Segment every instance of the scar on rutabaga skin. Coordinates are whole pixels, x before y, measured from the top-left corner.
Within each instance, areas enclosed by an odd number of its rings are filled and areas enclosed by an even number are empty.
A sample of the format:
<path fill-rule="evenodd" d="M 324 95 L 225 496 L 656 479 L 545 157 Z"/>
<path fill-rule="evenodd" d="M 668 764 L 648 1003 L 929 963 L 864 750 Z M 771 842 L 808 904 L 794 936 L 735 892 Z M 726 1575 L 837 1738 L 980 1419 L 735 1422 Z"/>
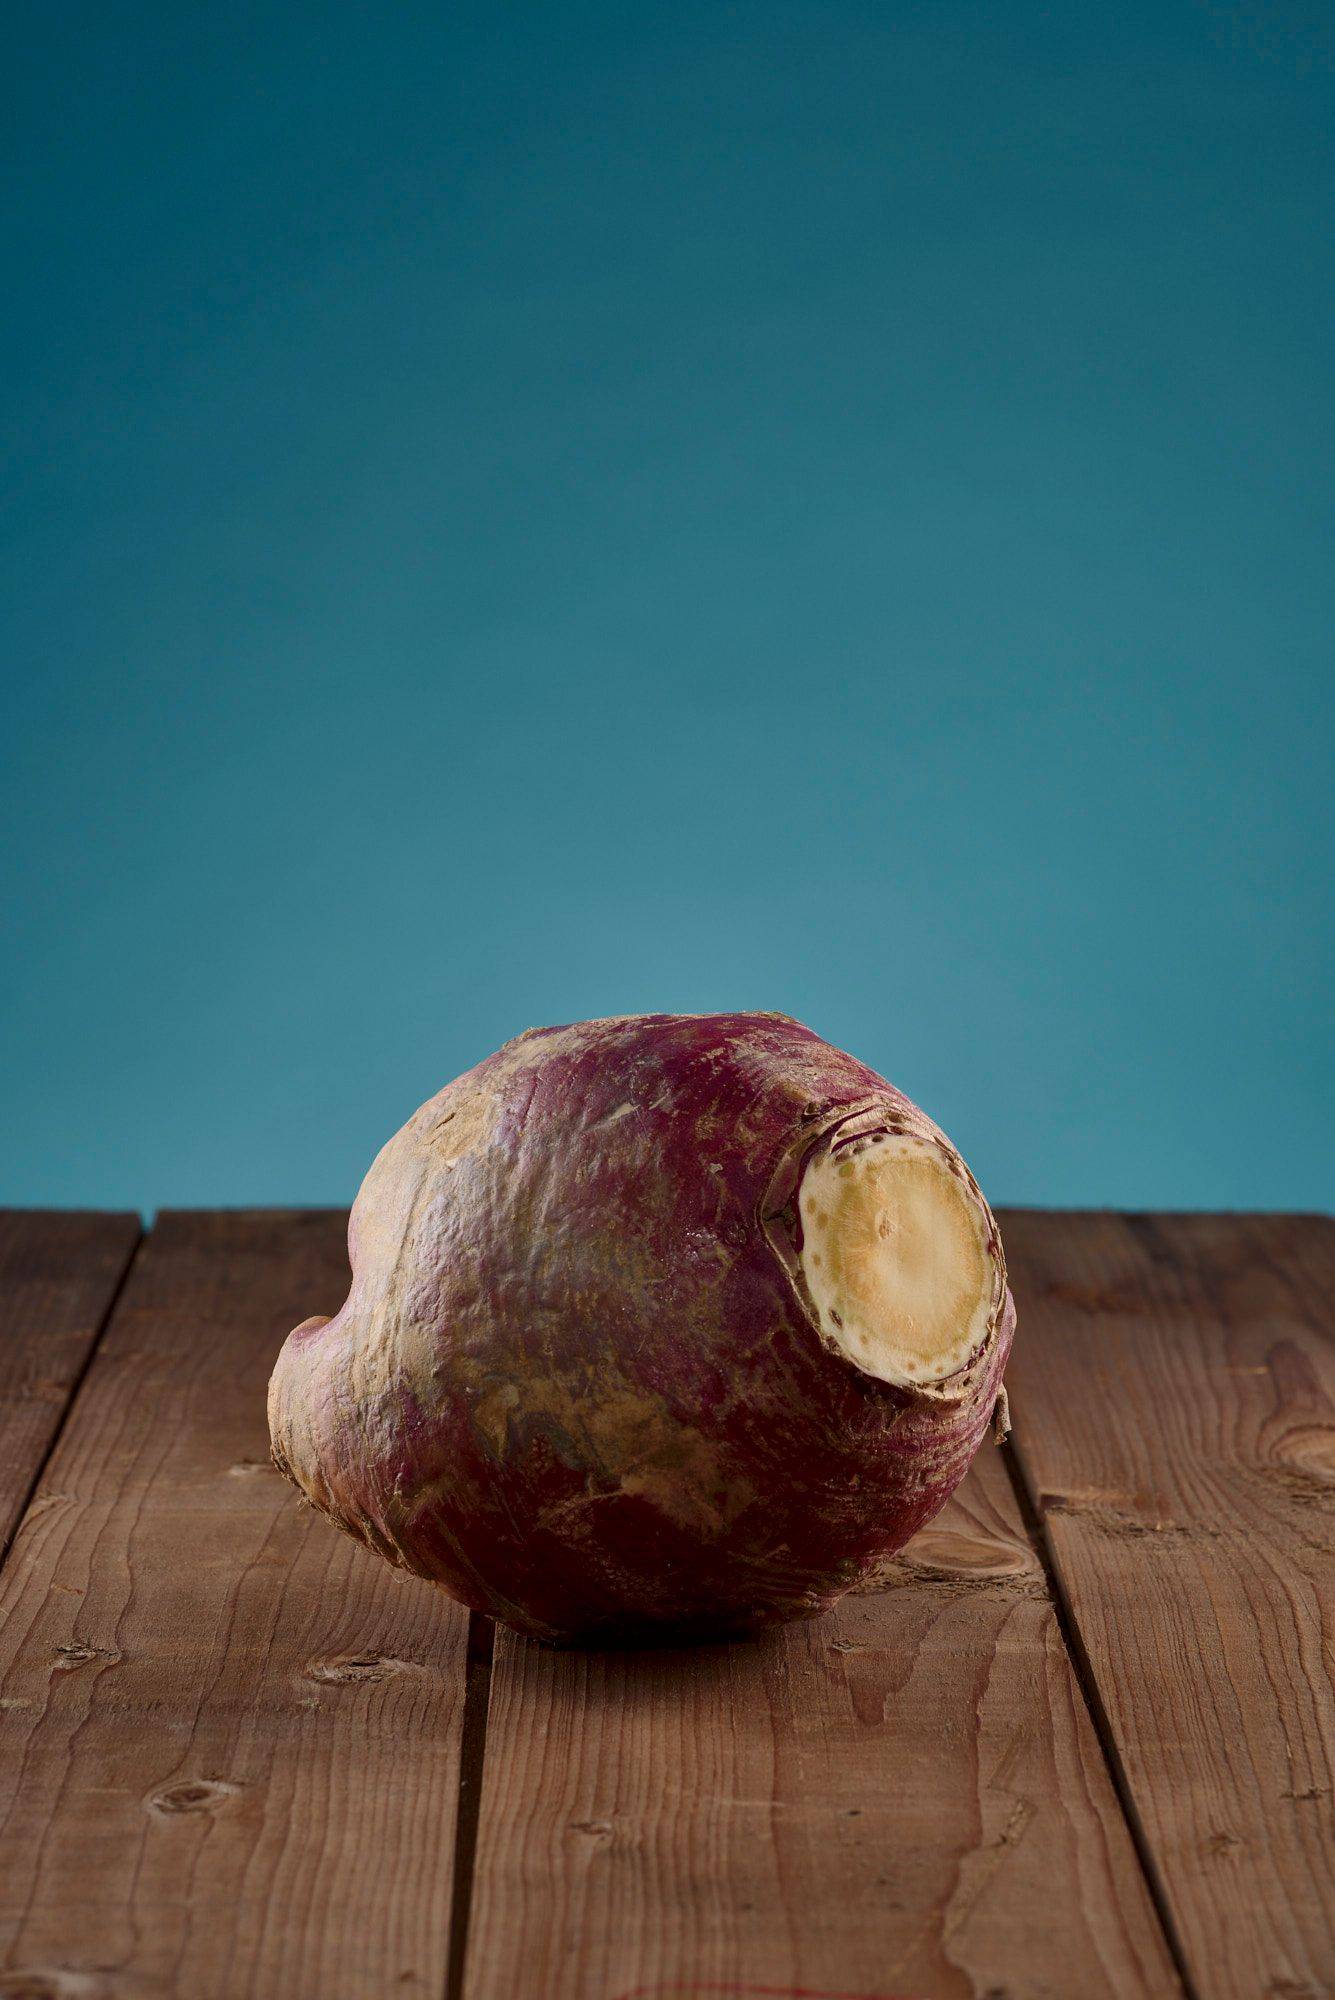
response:
<path fill-rule="evenodd" d="M 330 1520 L 394 1563 L 528 1634 L 562 1640 L 742 1630 L 819 1612 L 859 1584 L 941 1508 L 1004 1402 L 1001 1378 L 1016 1324 L 996 1222 L 973 1177 L 941 1130 L 877 1074 L 782 1014 L 629 1017 L 528 1031 L 429 1100 L 385 1146 L 365 1179 L 350 1220 L 351 1291 L 338 1314 L 306 1321 L 287 1338 L 269 1388 L 274 1461 Z"/>

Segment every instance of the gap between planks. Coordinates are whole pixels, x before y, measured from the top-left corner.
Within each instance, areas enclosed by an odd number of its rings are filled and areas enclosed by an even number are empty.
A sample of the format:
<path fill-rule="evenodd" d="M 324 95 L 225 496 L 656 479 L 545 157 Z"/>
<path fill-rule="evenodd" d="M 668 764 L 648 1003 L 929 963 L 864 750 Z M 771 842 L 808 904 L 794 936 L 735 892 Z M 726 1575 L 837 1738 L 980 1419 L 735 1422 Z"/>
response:
<path fill-rule="evenodd" d="M 1335 1698 L 1329 1671 L 1335 1462 L 1335 1361 L 1329 1300 L 1335 1293 L 1335 1225 L 1320 1216 L 1010 1211 L 1002 1218 L 1018 1295 L 1027 1300 L 1027 1333 L 1010 1372 L 1021 1417 L 1019 1463 L 1135 1805 L 1127 1822 L 1142 1829 L 1198 1993 L 1224 1997 L 1332 1992 L 1330 1797 L 1335 1786 Z"/>
<path fill-rule="evenodd" d="M 443 2000 L 465 2000 L 465 1972 L 477 1841 L 482 1797 L 495 1632 L 494 1622 L 481 1613 L 469 1613 L 466 1661 L 466 1681 L 461 1733 L 458 1795 L 446 1975 Z"/>
<path fill-rule="evenodd" d="M 1199 2000 L 1159 1876 L 1085 1648 L 1053 1559 L 1044 1526 L 1031 1498 L 1017 1456 L 1018 1434 L 1014 1432 L 999 1449 L 1025 1534 L 1042 1571 L 1062 1644 L 1111 1782 L 1157 1920 L 1185 2000 Z M 486 1758 L 496 1627 L 492 1620 L 473 1612 L 469 1620 L 466 1691 L 463 1717 L 447 1969 L 443 2000 L 468 2000 L 467 1955 Z"/>
<path fill-rule="evenodd" d="M 1023 1452 L 1022 1430 L 1015 1423 L 1015 1404 L 1011 1404 L 1011 1432 L 1000 1448 L 1025 1533 L 1043 1570 L 1062 1642 L 1101 1752 L 1145 1882 L 1146 1888 L 1186 2000 L 1199 2000 L 1198 1990 L 1190 1975 L 1186 1955 L 1140 1813 L 1136 1805 L 1091 1662 L 1053 1554 L 1044 1521 L 1033 1502 L 1020 1462 Z"/>
<path fill-rule="evenodd" d="M 135 1242 L 105 1301 L 86 1349 L 70 1380 L 61 1410 L 43 1449 L 36 1460 L 31 1476 L 17 1503 L 8 1535 L 4 1533 L 4 1520 L 0 1515 L 0 1565 L 2 1569 L 18 1539 L 34 1497 L 67 1428 L 91 1366 L 142 1253 L 150 1232 L 145 1230 L 141 1222 Z"/>
<path fill-rule="evenodd" d="M 345 1283 L 344 1219 L 333 1214 L 244 1212 L 160 1217 L 52 1454 L 24 1521 L 23 1558 L 5 1566 L 0 1635 L 7 1740 L 19 1753 L 0 1768 L 0 1984 L 150 1995 L 284 1994 L 316 2000 L 400 1990 L 439 1996 L 446 1971 L 467 1621 L 331 1532 L 269 1471 L 262 1388 L 286 1328 Z"/>

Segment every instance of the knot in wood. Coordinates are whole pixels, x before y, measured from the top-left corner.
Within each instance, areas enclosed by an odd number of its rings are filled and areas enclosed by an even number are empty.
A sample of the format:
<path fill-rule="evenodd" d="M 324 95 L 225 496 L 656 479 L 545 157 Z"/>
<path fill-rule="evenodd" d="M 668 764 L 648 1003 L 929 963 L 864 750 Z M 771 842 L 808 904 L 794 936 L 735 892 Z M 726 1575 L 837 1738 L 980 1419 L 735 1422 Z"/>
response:
<path fill-rule="evenodd" d="M 395 1658 L 374 1653 L 366 1653 L 353 1656 L 337 1656 L 310 1662 L 305 1670 L 307 1678 L 318 1683 L 337 1685 L 378 1682 L 405 1671 L 410 1663 Z"/>
<path fill-rule="evenodd" d="M 70 1642 L 56 1646 L 55 1653 L 54 1671 L 73 1671 L 91 1664 L 101 1663 L 110 1665 L 119 1661 L 122 1657 L 118 1650 L 79 1642 Z"/>
<path fill-rule="evenodd" d="M 221 1780 L 196 1779 L 179 1782 L 154 1794 L 149 1801 L 150 1808 L 156 1812 L 169 1815 L 215 1811 L 228 1803 L 239 1794 L 242 1788 L 236 1784 Z"/>

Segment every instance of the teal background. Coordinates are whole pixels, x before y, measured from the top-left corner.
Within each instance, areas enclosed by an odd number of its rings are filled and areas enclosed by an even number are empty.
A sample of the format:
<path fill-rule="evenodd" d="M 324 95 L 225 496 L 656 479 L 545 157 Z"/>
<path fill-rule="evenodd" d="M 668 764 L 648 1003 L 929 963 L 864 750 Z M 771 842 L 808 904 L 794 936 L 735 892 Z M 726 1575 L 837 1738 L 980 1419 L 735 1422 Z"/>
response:
<path fill-rule="evenodd" d="M 1322 6 L 687 4 L 16 8 L 6 26 L 3 627 L 5 1200 L 137 1206 L 347 1201 L 380 1142 L 435 1088 L 523 1026 L 605 1012 L 787 1009 L 894 1077 L 951 1129 L 995 1199 L 1044 1204 L 1319 1206 L 1332 1199 L 1329 989 L 1335 124 L 1330 10 Z"/>

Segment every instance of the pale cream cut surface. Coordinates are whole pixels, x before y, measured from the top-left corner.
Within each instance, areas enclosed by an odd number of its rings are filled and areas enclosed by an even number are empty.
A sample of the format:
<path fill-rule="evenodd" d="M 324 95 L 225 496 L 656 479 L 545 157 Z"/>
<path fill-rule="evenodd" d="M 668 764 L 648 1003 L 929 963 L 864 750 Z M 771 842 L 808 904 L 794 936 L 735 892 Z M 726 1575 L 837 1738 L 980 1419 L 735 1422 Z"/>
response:
<path fill-rule="evenodd" d="M 989 1217 L 939 1146 L 915 1137 L 876 1134 L 815 1155 L 806 1168 L 798 1193 L 803 1245 L 799 1262 L 825 1339 L 860 1369 L 888 1383 L 924 1385 L 939 1383 L 962 1367 L 985 1341 L 1000 1290 L 998 1270 L 989 1248 Z"/>

